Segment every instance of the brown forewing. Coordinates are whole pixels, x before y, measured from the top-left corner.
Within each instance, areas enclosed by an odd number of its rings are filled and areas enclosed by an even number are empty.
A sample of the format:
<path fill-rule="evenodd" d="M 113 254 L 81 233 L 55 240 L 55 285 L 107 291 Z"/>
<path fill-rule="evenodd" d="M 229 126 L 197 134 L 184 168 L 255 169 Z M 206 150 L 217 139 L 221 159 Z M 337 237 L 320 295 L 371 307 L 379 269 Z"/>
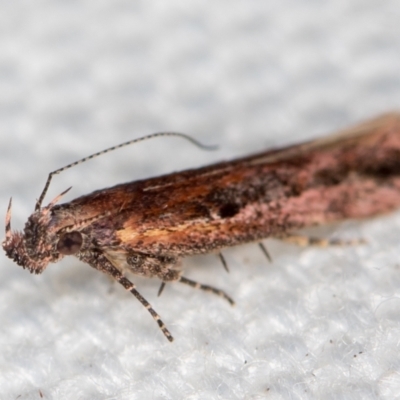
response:
<path fill-rule="evenodd" d="M 388 211 L 400 205 L 400 118 L 394 114 L 331 137 L 267 152 L 233 161 L 220 163 L 203 168 L 184 171 L 150 179 L 123 184 L 95 192 L 54 208 L 54 223 L 69 223 L 103 214 L 109 216 L 90 225 L 91 235 L 102 241 L 102 246 L 118 244 L 130 249 L 142 252 L 187 255 L 207 252 L 211 250 L 272 236 L 279 236 L 289 231 L 307 226 L 349 218 L 365 217 Z"/>

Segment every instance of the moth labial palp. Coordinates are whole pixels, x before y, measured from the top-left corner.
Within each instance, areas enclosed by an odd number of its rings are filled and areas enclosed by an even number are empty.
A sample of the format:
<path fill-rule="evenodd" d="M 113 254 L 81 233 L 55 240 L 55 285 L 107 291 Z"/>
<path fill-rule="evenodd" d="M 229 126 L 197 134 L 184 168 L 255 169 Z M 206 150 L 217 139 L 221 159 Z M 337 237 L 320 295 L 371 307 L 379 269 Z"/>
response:
<path fill-rule="evenodd" d="M 73 255 L 90 266 L 111 276 L 135 296 L 153 317 L 168 340 L 172 341 L 172 336 L 150 304 L 140 294 L 133 283 L 124 276 L 127 272 L 148 277 L 158 277 L 162 283 L 178 282 L 216 294 L 233 304 L 233 300 L 221 290 L 192 281 L 182 275 L 182 261 L 184 257 L 212 252 L 219 254 L 224 248 L 250 242 L 259 243 L 266 257 L 270 258 L 261 241 L 269 237 L 285 238 L 289 241 L 297 237 L 292 234 L 302 228 L 352 218 L 364 218 L 393 210 L 400 205 L 400 115 L 392 112 L 331 136 L 234 160 L 148 179 L 121 184 L 85 195 L 63 204 L 58 204 L 65 191 L 46 206 L 42 204 L 53 176 L 84 161 L 143 139 L 137 139 L 94 154 L 50 173 L 39 199 L 22 232 L 11 232 L 11 200 L 7 211 L 3 247 L 7 256 L 21 266 L 36 274 L 43 272 L 49 263 L 57 262 L 67 255 Z M 181 136 L 201 147 L 205 147 L 186 135 L 171 132 L 149 136 Z M 323 245 L 324 241 L 315 240 L 310 242 Z"/>

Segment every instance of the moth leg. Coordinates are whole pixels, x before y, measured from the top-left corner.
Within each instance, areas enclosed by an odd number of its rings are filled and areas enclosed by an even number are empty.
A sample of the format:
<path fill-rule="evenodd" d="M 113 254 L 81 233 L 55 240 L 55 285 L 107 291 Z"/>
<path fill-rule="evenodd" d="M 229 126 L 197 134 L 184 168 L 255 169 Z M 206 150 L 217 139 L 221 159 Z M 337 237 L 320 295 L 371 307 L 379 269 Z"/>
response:
<path fill-rule="evenodd" d="M 171 342 L 173 341 L 173 337 L 165 325 L 156 311 L 152 307 L 150 303 L 136 290 L 135 285 L 122 274 L 103 254 L 99 253 L 91 253 L 91 256 L 87 257 L 82 255 L 78 258 L 87 263 L 94 268 L 112 277 L 124 287 L 128 291 L 132 293 L 136 298 L 148 311 L 156 322 L 166 338 Z"/>
<path fill-rule="evenodd" d="M 221 252 L 218 254 L 218 258 L 219 257 L 221 261 L 223 266 L 227 273 L 229 273 L 229 269 L 226 261 L 224 257 Z"/>
<path fill-rule="evenodd" d="M 263 243 L 261 242 L 258 243 L 258 244 L 264 255 L 265 255 L 269 262 L 272 262 L 272 259 L 267 249 Z"/>
<path fill-rule="evenodd" d="M 167 339 L 171 342 L 173 341 L 173 337 L 165 325 L 156 311 L 152 307 L 150 303 L 135 289 L 135 285 L 122 275 L 118 282 L 123 285 L 125 289 L 131 292 L 149 312 L 160 328 Z"/>
<path fill-rule="evenodd" d="M 158 294 L 161 294 L 167 282 L 181 282 L 195 288 L 214 293 L 215 294 L 226 299 L 230 304 L 234 304 L 234 301 L 223 291 L 210 286 L 201 284 L 188 279 L 181 276 L 180 259 L 172 256 L 143 254 L 136 252 L 131 252 L 126 259 L 127 264 L 132 272 L 148 277 L 152 276 L 156 276 L 162 280 L 162 282 Z M 220 254 L 220 259 L 225 261 Z M 115 261 L 119 259 L 114 256 Z M 107 255 L 110 256 L 110 251 Z"/>
<path fill-rule="evenodd" d="M 158 296 L 159 298 L 162 293 L 166 285 L 166 282 L 162 281 L 162 282 L 158 291 L 157 297 Z"/>
<path fill-rule="evenodd" d="M 235 304 L 232 298 L 229 296 L 223 291 L 214 287 L 202 284 L 181 276 L 178 281 L 179 282 L 183 283 L 193 288 L 202 290 L 204 291 L 213 293 L 220 297 L 221 297 L 228 301 L 231 305 Z"/>
<path fill-rule="evenodd" d="M 301 235 L 286 235 L 288 236 L 279 237 L 280 240 L 300 246 L 304 247 L 309 246 L 327 247 L 330 246 L 352 246 L 366 243 L 365 240 L 361 239 L 346 240 L 336 239 L 326 239 L 314 237 L 309 237 Z"/>

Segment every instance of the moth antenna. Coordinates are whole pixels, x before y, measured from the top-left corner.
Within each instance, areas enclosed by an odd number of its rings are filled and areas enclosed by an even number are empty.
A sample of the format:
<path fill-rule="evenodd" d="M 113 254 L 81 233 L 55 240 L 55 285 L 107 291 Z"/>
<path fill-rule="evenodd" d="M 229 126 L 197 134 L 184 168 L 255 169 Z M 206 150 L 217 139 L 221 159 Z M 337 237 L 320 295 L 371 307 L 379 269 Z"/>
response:
<path fill-rule="evenodd" d="M 35 207 L 35 211 L 40 210 L 43 201 L 48 189 L 53 176 L 59 173 L 77 165 L 104 154 L 121 148 L 129 145 L 157 137 L 168 136 L 180 137 L 185 139 L 193 144 L 198 147 L 205 150 L 216 150 L 218 146 L 209 145 L 205 145 L 188 135 L 182 133 L 176 132 L 158 132 L 125 142 L 115 146 L 110 147 L 106 149 L 95 153 L 81 159 L 56 170 L 50 173 L 49 174 L 43 190 L 39 198 L 36 203 Z"/>
<path fill-rule="evenodd" d="M 12 202 L 12 198 L 10 198 L 9 204 L 7 210 L 6 216 L 5 225 L 6 241 L 11 238 L 12 233 L 11 232 L 11 216 Z"/>

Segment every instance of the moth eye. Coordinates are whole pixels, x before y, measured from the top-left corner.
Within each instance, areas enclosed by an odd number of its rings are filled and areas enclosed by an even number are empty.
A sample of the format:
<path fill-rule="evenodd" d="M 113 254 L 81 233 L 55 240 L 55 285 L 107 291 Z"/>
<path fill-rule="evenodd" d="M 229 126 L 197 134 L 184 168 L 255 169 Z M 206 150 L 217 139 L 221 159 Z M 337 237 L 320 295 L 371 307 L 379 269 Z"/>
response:
<path fill-rule="evenodd" d="M 81 233 L 74 231 L 75 232 L 71 232 L 63 234 L 57 244 L 57 249 L 61 254 L 68 255 L 72 255 L 77 253 L 81 248 L 83 241 Z"/>

